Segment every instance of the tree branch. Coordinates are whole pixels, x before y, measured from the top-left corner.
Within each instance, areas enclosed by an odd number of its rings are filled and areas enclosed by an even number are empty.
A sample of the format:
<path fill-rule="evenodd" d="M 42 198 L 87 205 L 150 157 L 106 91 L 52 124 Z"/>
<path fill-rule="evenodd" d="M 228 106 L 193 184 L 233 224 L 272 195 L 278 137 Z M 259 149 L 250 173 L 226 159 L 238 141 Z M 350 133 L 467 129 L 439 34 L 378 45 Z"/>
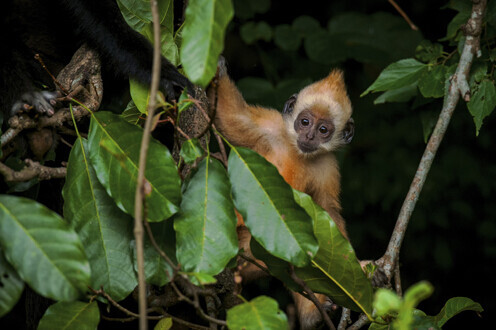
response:
<path fill-rule="evenodd" d="M 406 230 L 408 224 L 434 158 L 446 131 L 453 113 L 461 94 L 466 102 L 470 97 L 470 92 L 468 84 L 468 77 L 474 56 L 480 52 L 479 45 L 482 26 L 482 22 L 487 0 L 475 0 L 473 4 L 471 17 L 463 29 L 466 35 L 466 39 L 461 57 L 456 72 L 451 78 L 448 93 L 445 97 L 444 102 L 439 118 L 422 157 L 416 173 L 399 214 L 394 230 L 385 254 L 377 263 L 384 271 L 390 281 L 396 265 L 399 259 L 399 252 Z"/>
<path fill-rule="evenodd" d="M 16 171 L 10 168 L 4 164 L 0 162 L 0 172 L 4 177 L 5 182 L 25 182 L 35 178 L 39 180 L 48 180 L 58 178 L 65 178 L 67 170 L 65 167 L 52 168 L 50 167 L 44 166 L 37 162 L 27 159 L 26 158 L 25 162 L 27 166 L 20 171 Z"/>

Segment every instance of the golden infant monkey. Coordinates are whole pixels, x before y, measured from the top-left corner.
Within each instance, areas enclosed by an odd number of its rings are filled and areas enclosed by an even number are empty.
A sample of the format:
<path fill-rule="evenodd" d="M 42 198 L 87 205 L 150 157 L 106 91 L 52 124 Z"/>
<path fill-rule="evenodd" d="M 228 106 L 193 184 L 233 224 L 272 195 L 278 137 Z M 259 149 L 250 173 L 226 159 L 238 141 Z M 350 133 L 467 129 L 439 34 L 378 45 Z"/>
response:
<path fill-rule="evenodd" d="M 283 178 L 294 188 L 312 196 L 313 200 L 329 213 L 344 236 L 348 238 L 344 221 L 340 214 L 341 208 L 339 199 L 340 187 L 340 175 L 338 165 L 333 151 L 352 140 L 354 130 L 351 103 L 347 94 L 342 71 L 334 70 L 325 78 L 308 86 L 290 98 L 286 103 L 282 113 L 272 109 L 248 105 L 234 84 L 227 75 L 225 65 L 222 58 L 219 64 L 219 77 L 217 91 L 217 107 L 215 121 L 216 128 L 234 145 L 251 148 L 276 166 Z M 321 322 L 321 315 L 313 303 L 297 293 L 293 293 L 297 307 L 300 322 L 302 329 L 311 329 Z M 251 236 L 240 218 L 238 225 L 239 245 L 246 253 L 251 254 L 249 244 Z M 242 269 L 243 280 L 256 277 L 260 270 L 252 265 Z M 329 306 L 326 296 L 319 294 L 317 296 L 322 304 Z"/>

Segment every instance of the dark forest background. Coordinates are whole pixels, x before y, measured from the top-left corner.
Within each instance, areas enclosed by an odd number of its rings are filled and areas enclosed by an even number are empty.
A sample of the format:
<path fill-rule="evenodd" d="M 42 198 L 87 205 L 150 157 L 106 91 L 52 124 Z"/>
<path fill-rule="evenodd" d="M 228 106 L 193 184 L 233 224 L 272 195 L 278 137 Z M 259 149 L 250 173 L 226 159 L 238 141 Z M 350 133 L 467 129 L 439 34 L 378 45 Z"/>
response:
<path fill-rule="evenodd" d="M 448 24 L 458 12 L 448 8 L 449 2 L 440 0 L 397 1 L 420 30 L 414 32 L 387 0 L 325 1 L 235 1 L 235 17 L 229 28 L 224 52 L 230 73 L 249 102 L 282 109 L 285 99 L 311 81 L 321 79 L 335 66 L 343 69 L 353 107 L 356 128 L 354 142 L 339 153 L 342 176 L 342 205 L 350 236 L 358 257 L 362 259 L 377 259 L 384 253 L 400 209 L 425 147 L 425 129 L 433 126 L 442 106 L 442 99 L 425 99 L 420 102 L 373 104 L 377 93 L 360 98 L 360 94 L 374 81 L 385 66 L 400 59 L 414 56 L 417 45 L 424 39 L 436 42 L 446 36 Z M 481 319 L 473 312 L 462 313 L 446 324 L 445 329 L 474 328 L 489 328 L 496 303 L 490 293 L 494 286 L 496 243 L 496 165 L 495 160 L 496 120 L 494 115 L 487 117 L 477 137 L 473 120 L 464 103 L 460 102 L 436 157 L 410 222 L 400 255 L 402 283 L 404 289 L 421 280 L 428 280 L 435 288 L 433 295 L 418 306 L 429 315 L 436 315 L 447 300 L 455 296 L 466 296 L 481 304 L 485 310 Z M 318 30 L 316 23 L 331 33 L 313 38 L 301 26 Z M 457 46 L 442 42 L 445 51 L 451 52 Z"/>

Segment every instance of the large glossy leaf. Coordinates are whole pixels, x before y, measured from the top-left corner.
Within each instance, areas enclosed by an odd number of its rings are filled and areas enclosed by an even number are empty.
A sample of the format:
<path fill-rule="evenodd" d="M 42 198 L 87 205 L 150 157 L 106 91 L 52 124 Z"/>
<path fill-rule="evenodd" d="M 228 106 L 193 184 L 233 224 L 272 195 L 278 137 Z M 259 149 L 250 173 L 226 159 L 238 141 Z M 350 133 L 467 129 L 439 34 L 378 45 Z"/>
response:
<path fill-rule="evenodd" d="M 411 84 L 417 81 L 423 72 L 427 70 L 427 65 L 420 62 L 414 59 L 410 58 L 408 59 L 404 59 L 391 64 L 383 70 L 379 76 L 369 88 L 360 95 L 363 96 L 371 92 L 384 91 L 392 89 L 397 89 Z"/>
<path fill-rule="evenodd" d="M 3 252 L 0 248 L 0 317 L 1 317 L 8 313 L 15 305 L 19 299 L 23 291 L 24 287 L 24 283 L 17 273 L 7 261 L 3 255 Z"/>
<path fill-rule="evenodd" d="M 148 235 L 145 235 L 144 248 L 145 266 L 145 272 L 146 282 L 153 285 L 162 286 L 169 282 L 173 274 L 173 269 L 160 254 L 153 245 Z M 175 245 L 176 244 L 175 233 L 172 221 L 164 221 L 159 223 L 150 223 L 151 231 L 152 229 L 154 239 L 160 248 L 169 258 L 173 263 L 177 264 Z M 134 256 L 134 266 L 137 273 L 137 263 L 136 256 Z"/>
<path fill-rule="evenodd" d="M 90 159 L 99 180 L 119 207 L 126 212 L 134 216 L 134 199 L 137 180 L 140 146 L 143 130 L 128 123 L 118 116 L 108 112 L 97 112 L 92 116 L 88 141 Z M 180 186 L 180 179 L 174 162 L 167 148 L 152 138 L 149 147 L 145 175 L 150 193 L 146 197 L 149 221 L 162 221 L 177 212 L 181 197 Z"/>
<path fill-rule="evenodd" d="M 275 167 L 257 153 L 249 149 L 232 147 L 228 162 L 228 172 L 232 188 L 232 192 L 236 208 L 242 215 L 246 225 L 255 239 L 267 250 L 274 255 L 297 266 L 305 266 L 317 252 L 318 244 L 313 232 L 311 219 L 305 212 L 294 200 L 291 188 L 280 175 Z"/>
<path fill-rule="evenodd" d="M 197 0 L 190 0 L 185 15 L 186 17 L 184 29 L 182 35 L 182 45 L 180 53 L 181 61 L 185 71 L 191 81 L 203 87 L 207 85 L 214 75 L 217 69 L 217 60 L 224 47 L 224 36 L 227 25 L 233 16 L 233 10 L 231 0 L 213 0 L 209 1 Z"/>
<path fill-rule="evenodd" d="M 301 192 L 294 190 L 296 200 L 313 219 L 315 234 L 319 243 L 319 249 L 310 266 L 296 269 L 296 274 L 308 284 L 312 290 L 329 295 L 335 304 L 344 306 L 356 311 L 362 311 L 370 316 L 372 309 L 373 290 L 369 280 L 365 275 L 350 243 L 340 232 L 330 215 L 312 200 L 310 196 Z"/>
<path fill-rule="evenodd" d="M 70 329 L 85 330 L 96 330 L 100 320 L 100 315 L 97 303 L 96 301 L 86 303 L 78 301 L 72 302 L 59 302 L 49 307 L 40 321 L 38 328 L 38 330 Z"/>
<path fill-rule="evenodd" d="M 35 291 L 44 296 L 56 300 L 75 300 L 85 291 L 90 283 L 90 266 L 84 252 L 83 247 L 75 231 L 58 215 L 44 206 L 32 200 L 20 197 L 5 195 L 0 195 L 0 245 L 4 251 L 7 259 L 20 275 Z"/>
<path fill-rule="evenodd" d="M 177 258 L 185 271 L 215 275 L 222 271 L 227 264 L 238 252 L 238 245 L 236 229 L 237 219 L 234 210 L 234 206 L 230 194 L 230 186 L 226 171 L 218 160 L 208 157 L 200 163 L 197 171 L 187 182 L 184 189 L 184 197 L 181 204 L 181 213 L 173 220 L 177 238 Z"/>
<path fill-rule="evenodd" d="M 319 250 L 309 265 L 295 268 L 296 275 L 305 281 L 314 292 L 326 294 L 337 304 L 370 315 L 372 311 L 372 286 L 362 270 L 349 241 L 344 238 L 329 214 L 314 202 L 311 197 L 301 192 L 294 190 L 295 201 L 304 208 L 313 220 L 315 234 L 319 243 Z M 286 262 L 271 255 L 262 247 L 252 240 L 251 247 L 253 254 L 267 265 L 272 275 L 284 282 L 287 287 L 295 291 L 301 291 L 301 287 L 296 284 L 288 274 L 289 264 Z"/>
<path fill-rule="evenodd" d="M 126 21 L 132 28 L 138 32 L 142 32 L 144 28 L 152 22 L 152 15 L 149 1 L 137 0 L 117 0 L 117 3 Z M 169 16 L 173 17 L 172 0 L 158 0 L 159 18 L 162 25 L 165 25 L 164 20 L 170 23 L 166 25 L 170 29 L 173 29 L 172 23 L 172 19 L 165 19 Z"/>
<path fill-rule="evenodd" d="M 432 317 L 440 328 L 451 318 L 460 313 L 464 311 L 469 311 L 482 312 L 483 310 L 482 306 L 478 303 L 475 302 L 469 298 L 463 297 L 455 297 L 448 300 L 438 315 Z"/>
<path fill-rule="evenodd" d="M 260 296 L 248 302 L 235 306 L 227 311 L 227 322 L 228 328 L 232 330 L 239 329 L 287 329 L 289 328 L 286 315 L 278 308 L 278 304 L 274 299 L 264 296 Z"/>
<path fill-rule="evenodd" d="M 97 289 L 101 287 L 117 302 L 123 299 L 137 286 L 137 280 L 133 269 L 132 256 L 129 243 L 133 238 L 133 219 L 118 208 L 97 179 L 96 174 L 89 161 L 87 151 L 87 141 L 80 138 L 76 142 L 69 157 L 66 182 L 63 189 L 64 205 L 64 216 L 73 226 L 81 239 L 92 270 L 91 286 Z"/>

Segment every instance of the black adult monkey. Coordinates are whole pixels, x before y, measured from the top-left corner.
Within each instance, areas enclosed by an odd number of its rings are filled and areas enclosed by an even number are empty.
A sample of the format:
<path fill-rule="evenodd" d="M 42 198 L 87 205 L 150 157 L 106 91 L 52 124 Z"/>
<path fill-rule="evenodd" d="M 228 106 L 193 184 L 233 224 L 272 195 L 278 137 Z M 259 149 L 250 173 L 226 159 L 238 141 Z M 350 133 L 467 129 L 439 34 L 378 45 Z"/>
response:
<path fill-rule="evenodd" d="M 153 48 L 145 38 L 128 26 L 123 18 L 115 0 L 2 0 L 0 4 L 0 44 L 3 48 L 0 52 L 0 107 L 3 114 L 8 116 L 19 111 L 19 106 L 25 103 L 32 105 L 37 112 L 53 114 L 54 93 L 42 92 L 35 85 L 35 81 L 49 84 L 47 75 L 33 57 L 35 53 L 40 53 L 50 69 L 56 72 L 66 64 L 76 49 L 85 42 L 99 53 L 104 71 L 111 72 L 118 77 L 132 77 L 144 83 L 149 83 L 151 79 L 152 57 Z M 192 84 L 166 59 L 162 58 L 160 86 L 170 98 L 176 97 L 178 92 L 186 86 L 192 92 Z"/>

